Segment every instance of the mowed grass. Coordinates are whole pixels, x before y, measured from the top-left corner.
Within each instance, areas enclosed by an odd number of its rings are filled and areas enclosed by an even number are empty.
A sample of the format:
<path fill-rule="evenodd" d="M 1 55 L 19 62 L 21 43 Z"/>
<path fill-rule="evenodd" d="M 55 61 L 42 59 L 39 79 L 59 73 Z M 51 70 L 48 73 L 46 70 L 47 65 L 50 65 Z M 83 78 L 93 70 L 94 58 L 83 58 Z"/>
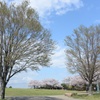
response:
<path fill-rule="evenodd" d="M 62 95 L 66 93 L 66 91 L 64 90 L 55 90 L 41 89 L 17 89 L 11 88 L 13 89 L 6 89 L 6 96 L 40 96 L 53 95 Z"/>
<path fill-rule="evenodd" d="M 11 96 L 9 97 L 18 96 L 47 96 L 60 95 L 64 95 L 66 93 L 83 93 L 83 94 L 86 92 L 84 91 L 78 91 L 64 90 L 55 90 L 41 89 L 25 89 L 11 88 L 7 88 L 6 91 L 6 96 Z M 75 98 L 76 98 L 80 100 L 100 100 L 100 92 L 99 94 L 95 94 L 91 96 L 86 95 L 79 95 L 72 97 Z"/>
<path fill-rule="evenodd" d="M 74 91 L 60 90 L 54 90 L 50 89 L 52 90 L 44 89 L 25 89 L 11 88 L 7 88 L 6 91 L 6 96 L 42 96 L 55 95 L 63 95 L 68 92 L 69 92 L 73 93 L 71 92 L 75 93 L 78 91 Z"/>
<path fill-rule="evenodd" d="M 74 98 L 76 98 L 80 100 L 80 99 L 83 100 L 100 100 L 100 93 L 96 93 L 96 94 L 90 96 L 88 95 L 84 95 L 74 96 Z"/>

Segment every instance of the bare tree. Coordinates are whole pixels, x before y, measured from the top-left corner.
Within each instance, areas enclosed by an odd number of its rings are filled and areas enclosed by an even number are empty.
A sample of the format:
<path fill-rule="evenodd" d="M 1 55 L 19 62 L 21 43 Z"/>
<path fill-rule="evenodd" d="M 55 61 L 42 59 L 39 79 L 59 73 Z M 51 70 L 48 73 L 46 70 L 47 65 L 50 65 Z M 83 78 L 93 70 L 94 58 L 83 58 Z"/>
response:
<path fill-rule="evenodd" d="M 74 72 L 78 72 L 79 74 L 84 80 L 88 82 L 89 86 L 89 90 L 90 92 L 88 93 L 91 93 L 92 85 L 93 82 L 97 80 L 97 76 L 100 75 L 100 52 L 98 47 L 100 47 L 100 25 L 96 26 L 92 26 L 88 28 L 84 26 L 80 26 L 79 28 L 74 30 L 74 34 L 73 34 L 71 38 L 71 36 L 67 36 L 65 40 L 65 41 L 67 48 L 66 52 L 67 60 L 67 67 L 70 71 Z"/>
<path fill-rule="evenodd" d="M 1 89 L 1 98 L 4 99 L 5 97 L 5 88 L 11 77 L 12 77 L 16 74 L 22 71 L 26 71 L 29 67 L 30 68 L 33 70 L 38 70 L 39 68 L 39 66 L 48 66 L 50 65 L 49 60 L 50 62 L 50 56 L 52 55 L 52 51 L 54 48 L 54 43 L 52 39 L 51 40 L 51 35 L 49 31 L 48 30 L 43 28 L 39 20 L 38 14 L 35 11 L 35 10 L 30 7 L 28 2 L 26 1 L 25 1 L 21 3 L 23 4 L 17 5 L 12 4 L 10 5 L 6 5 L 8 4 L 4 2 L 0 2 L 0 71 Z"/>

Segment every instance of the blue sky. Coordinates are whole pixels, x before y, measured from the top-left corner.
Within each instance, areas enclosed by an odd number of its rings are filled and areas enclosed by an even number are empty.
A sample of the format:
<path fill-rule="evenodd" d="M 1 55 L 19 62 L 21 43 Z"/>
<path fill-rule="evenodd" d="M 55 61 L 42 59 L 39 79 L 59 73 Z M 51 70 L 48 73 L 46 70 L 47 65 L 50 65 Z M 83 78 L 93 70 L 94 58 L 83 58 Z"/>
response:
<path fill-rule="evenodd" d="M 40 17 L 40 20 L 44 27 L 48 28 L 51 32 L 52 33 L 52 37 L 57 43 L 57 49 L 54 51 L 55 53 L 52 58 L 52 66 L 48 68 L 41 68 L 40 71 L 36 72 L 33 72 L 29 70 L 27 73 L 25 72 L 20 73 L 13 77 L 8 84 L 8 86 L 10 86 L 20 88 L 27 88 L 28 86 L 28 82 L 32 80 L 41 80 L 49 78 L 54 78 L 60 81 L 67 77 L 71 75 L 67 70 L 66 67 L 65 63 L 66 59 L 65 60 L 65 55 L 64 51 L 66 47 L 65 48 L 64 41 L 65 37 L 72 34 L 74 29 L 79 27 L 81 25 L 89 26 L 91 25 L 95 25 L 100 23 L 100 0 L 30 0 L 30 6 L 37 10 L 38 13 Z M 16 4 L 18 4 L 23 1 L 21 0 L 5 0 L 8 2 L 16 2 Z"/>

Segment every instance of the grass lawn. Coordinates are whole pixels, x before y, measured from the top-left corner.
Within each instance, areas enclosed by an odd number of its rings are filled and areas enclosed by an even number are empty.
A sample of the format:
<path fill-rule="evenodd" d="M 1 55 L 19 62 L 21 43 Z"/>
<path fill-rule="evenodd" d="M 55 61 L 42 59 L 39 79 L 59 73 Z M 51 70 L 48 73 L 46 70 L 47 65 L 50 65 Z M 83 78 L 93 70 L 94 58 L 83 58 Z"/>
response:
<path fill-rule="evenodd" d="M 11 88 L 7 88 L 6 91 L 6 96 L 47 96 L 60 95 L 64 95 L 64 94 L 69 92 L 70 93 L 86 93 L 83 91 L 78 91 L 64 90 L 55 90 L 41 89 L 25 89 Z M 73 98 L 76 98 L 80 100 L 100 100 L 100 94 L 94 94 L 93 96 L 83 95 L 74 96 Z"/>
<path fill-rule="evenodd" d="M 16 88 L 18 89 L 14 88 L 7 88 L 6 91 L 6 96 L 41 96 L 54 95 L 63 95 L 68 92 L 69 92 L 73 93 L 71 92 L 75 93 L 78 91 L 74 91 L 62 90 L 55 90 L 41 89 L 20 89 Z"/>
<path fill-rule="evenodd" d="M 10 88 L 12 89 L 8 88 L 10 89 L 6 89 L 6 96 L 39 96 L 52 95 L 60 95 L 66 93 L 66 91 L 62 90 L 57 91 L 59 90 L 52 90 L 38 89 L 18 89 Z"/>
<path fill-rule="evenodd" d="M 90 95 L 92 96 L 84 95 L 74 96 L 74 98 L 75 98 L 83 100 L 100 100 L 100 93 L 96 93 L 98 94 Z"/>

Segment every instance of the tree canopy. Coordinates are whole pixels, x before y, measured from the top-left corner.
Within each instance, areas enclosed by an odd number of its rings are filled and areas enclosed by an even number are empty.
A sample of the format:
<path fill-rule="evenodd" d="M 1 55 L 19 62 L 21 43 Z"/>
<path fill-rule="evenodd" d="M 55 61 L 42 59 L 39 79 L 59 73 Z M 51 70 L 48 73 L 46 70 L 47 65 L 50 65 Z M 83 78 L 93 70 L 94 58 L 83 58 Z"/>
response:
<path fill-rule="evenodd" d="M 99 75 L 100 75 L 100 49 L 97 47 L 100 47 L 100 25 L 96 25 L 98 26 L 89 26 L 91 27 L 80 26 L 79 28 L 74 30 L 74 34 L 71 36 L 67 36 L 65 40 L 66 46 L 67 46 L 66 53 L 67 58 L 66 63 L 67 61 L 67 67 L 70 71 L 74 72 L 78 72 L 81 77 L 86 81 L 88 82 L 90 88 L 89 88 L 91 92 L 91 86 L 93 82 L 97 80 Z"/>
<path fill-rule="evenodd" d="M 6 86 L 11 77 L 18 73 L 22 71 L 26 71 L 29 68 L 33 70 L 38 70 L 40 66 L 49 66 L 50 64 L 50 56 L 52 55 L 52 51 L 54 48 L 54 42 L 51 38 L 51 35 L 49 31 L 42 26 L 39 20 L 39 17 L 37 13 L 34 9 L 30 7 L 28 2 L 26 1 L 25 1 L 21 4 L 16 6 L 15 4 L 6 5 L 8 4 L 5 2 L 0 2 L 0 75 L 1 85 L 2 89 L 1 98 L 5 98 L 4 97 L 5 92 L 4 89 Z"/>

